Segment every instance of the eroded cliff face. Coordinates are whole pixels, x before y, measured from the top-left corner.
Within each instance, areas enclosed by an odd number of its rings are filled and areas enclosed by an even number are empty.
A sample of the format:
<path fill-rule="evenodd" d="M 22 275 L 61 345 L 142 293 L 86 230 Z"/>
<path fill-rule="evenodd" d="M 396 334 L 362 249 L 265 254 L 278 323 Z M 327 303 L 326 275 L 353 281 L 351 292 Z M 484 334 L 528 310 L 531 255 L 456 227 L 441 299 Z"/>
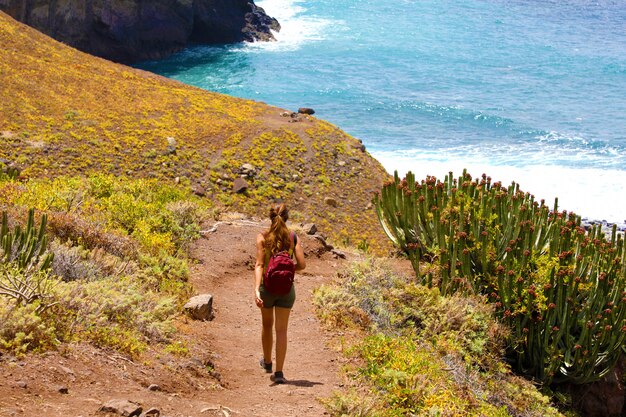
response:
<path fill-rule="evenodd" d="M 245 41 L 273 40 L 272 30 L 280 30 L 278 22 L 249 0 L 0 0 L 0 10 L 58 40 L 88 53 L 118 62 L 129 63 L 145 60 L 162 58 L 183 48 L 190 42 L 217 44 Z"/>

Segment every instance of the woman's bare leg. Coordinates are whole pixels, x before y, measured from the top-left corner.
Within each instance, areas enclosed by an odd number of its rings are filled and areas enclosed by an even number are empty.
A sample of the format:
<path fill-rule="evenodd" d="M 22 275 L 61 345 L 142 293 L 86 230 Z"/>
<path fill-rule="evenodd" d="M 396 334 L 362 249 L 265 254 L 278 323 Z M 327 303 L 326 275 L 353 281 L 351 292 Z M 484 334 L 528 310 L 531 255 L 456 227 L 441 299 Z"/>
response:
<path fill-rule="evenodd" d="M 287 332 L 289 317 L 291 309 L 285 308 L 275 307 L 275 315 L 276 321 L 275 325 L 276 335 L 276 372 L 282 372 L 287 350 Z"/>
<path fill-rule="evenodd" d="M 263 359 L 266 364 L 270 364 L 272 361 L 273 333 L 274 315 L 274 308 L 261 308 L 262 318 L 262 339 L 263 355 Z"/>

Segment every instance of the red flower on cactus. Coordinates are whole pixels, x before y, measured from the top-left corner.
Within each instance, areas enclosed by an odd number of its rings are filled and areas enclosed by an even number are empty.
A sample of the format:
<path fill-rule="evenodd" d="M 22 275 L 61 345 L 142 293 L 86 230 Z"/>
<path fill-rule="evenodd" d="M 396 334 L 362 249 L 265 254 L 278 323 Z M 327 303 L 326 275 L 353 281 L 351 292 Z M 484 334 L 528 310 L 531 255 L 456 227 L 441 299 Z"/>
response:
<path fill-rule="evenodd" d="M 498 273 L 500 273 L 504 272 L 505 268 L 501 265 L 498 265 L 496 269 L 497 274 Z"/>
<path fill-rule="evenodd" d="M 526 334 L 529 333 L 529 329 L 525 327 L 525 328 L 522 329 L 522 332 Z"/>
<path fill-rule="evenodd" d="M 508 310 L 505 310 L 504 315 L 506 317 L 510 317 L 511 315 L 511 314 L 510 310 L 506 309 Z"/>
<path fill-rule="evenodd" d="M 530 250 L 526 250 L 523 252 L 524 256 L 528 256 L 526 257 L 530 256 L 531 253 Z"/>
<path fill-rule="evenodd" d="M 606 325 L 605 327 L 605 331 L 607 331 L 607 332 L 612 330 L 612 325 Z"/>
<path fill-rule="evenodd" d="M 485 237 L 488 236 L 488 232 L 487 231 L 483 231 L 482 230 L 481 235 Z"/>
<path fill-rule="evenodd" d="M 505 250 L 507 253 L 511 252 L 512 250 L 512 248 L 510 247 L 506 247 Z"/>
<path fill-rule="evenodd" d="M 548 309 L 552 309 L 556 308 L 556 304 L 555 303 L 551 303 L 548 305 Z"/>
<path fill-rule="evenodd" d="M 560 330 L 558 326 L 553 326 L 552 329 L 552 331 L 557 332 Z"/>
<path fill-rule="evenodd" d="M 575 350 L 579 350 L 583 347 L 579 344 L 576 344 L 574 347 Z"/>
<path fill-rule="evenodd" d="M 512 277 L 513 276 L 515 275 L 515 271 L 513 270 L 509 270 L 507 274 Z"/>
<path fill-rule="evenodd" d="M 466 239 L 467 237 L 468 236 L 466 232 L 459 232 L 458 235 L 459 238 L 462 239 Z"/>

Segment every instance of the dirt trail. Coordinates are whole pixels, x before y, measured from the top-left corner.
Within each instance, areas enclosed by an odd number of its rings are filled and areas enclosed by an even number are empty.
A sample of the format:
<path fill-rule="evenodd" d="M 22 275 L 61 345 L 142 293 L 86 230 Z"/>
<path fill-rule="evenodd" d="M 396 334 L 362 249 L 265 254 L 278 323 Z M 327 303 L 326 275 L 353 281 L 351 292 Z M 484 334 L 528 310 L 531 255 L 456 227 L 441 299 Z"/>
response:
<path fill-rule="evenodd" d="M 312 253 L 320 245 L 315 239 L 299 234 L 307 255 L 307 269 L 296 276 L 297 299 L 290 318 L 288 353 L 284 371 L 289 383 L 282 385 L 273 384 L 257 363 L 261 356 L 260 333 L 261 323 L 259 309 L 253 304 L 253 270 L 256 235 L 269 226 L 264 223 L 257 223 L 243 220 L 220 225 L 215 232 L 206 237 L 209 242 L 199 245 L 193 256 L 204 261 L 194 269 L 193 284 L 200 294 L 206 292 L 213 294 L 217 317 L 206 326 L 206 338 L 216 354 L 217 369 L 227 389 L 216 394 L 214 400 L 246 416 L 319 416 L 324 414 L 324 409 L 315 398 L 328 396 L 339 386 L 337 356 L 327 345 L 327 338 L 320 328 L 311 303 L 311 290 L 330 279 L 339 263 L 326 254 L 319 258 Z"/>
<path fill-rule="evenodd" d="M 251 417 L 288 416 L 321 416 L 326 413 L 317 398 L 329 396 L 341 386 L 339 370 L 341 360 L 338 354 L 328 346 L 329 338 L 320 328 L 311 303 L 311 289 L 331 280 L 344 261 L 334 259 L 328 252 L 324 253 L 316 239 L 299 232 L 307 257 L 307 268 L 296 276 L 297 299 L 290 318 L 289 345 L 284 371 L 289 383 L 282 385 L 273 384 L 257 363 L 261 356 L 260 333 L 260 312 L 253 302 L 253 270 L 256 235 L 267 227 L 267 223 L 241 219 L 221 223 L 197 242 L 192 255 L 199 262 L 191 268 L 191 281 L 198 294 L 209 293 L 214 296 L 215 319 L 209 322 L 201 322 L 180 318 L 178 326 L 190 352 L 189 356 L 155 355 L 133 361 L 113 352 L 105 352 L 88 345 L 71 346 L 58 352 L 30 356 L 22 361 L 0 356 L 0 417 L 29 416 L 69 417 L 104 416 L 97 412 L 99 406 L 112 399 L 126 399 L 141 404 L 144 410 L 154 407 L 160 410 L 162 417 L 241 416 Z M 207 370 L 207 363 L 214 367 L 216 379 Z M 160 387 L 156 392 L 147 389 L 152 383 Z"/>

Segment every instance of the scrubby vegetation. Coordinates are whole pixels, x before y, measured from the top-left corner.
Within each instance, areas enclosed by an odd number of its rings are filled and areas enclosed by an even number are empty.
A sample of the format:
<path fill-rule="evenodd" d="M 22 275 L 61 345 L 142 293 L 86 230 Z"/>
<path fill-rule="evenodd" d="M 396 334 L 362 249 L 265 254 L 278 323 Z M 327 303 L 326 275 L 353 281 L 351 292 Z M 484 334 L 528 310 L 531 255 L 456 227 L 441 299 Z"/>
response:
<path fill-rule="evenodd" d="M 63 342 L 86 340 L 97 346 L 113 348 L 131 355 L 139 354 L 150 343 L 169 342 L 173 333 L 172 318 L 179 313 L 181 304 L 189 294 L 187 249 L 191 241 L 199 236 L 199 225 L 203 213 L 210 213 L 211 205 L 182 187 L 169 186 L 156 180 L 141 179 L 135 180 L 109 175 L 97 175 L 86 178 L 62 177 L 51 180 L 43 179 L 24 182 L 8 179 L 0 180 L 0 207 L 4 212 L 0 268 L 0 347 L 17 355 L 52 348 Z"/>
<path fill-rule="evenodd" d="M 354 264 L 340 275 L 340 285 L 323 286 L 314 294 L 321 320 L 333 329 L 345 329 L 348 333 L 345 351 L 352 360 L 346 370 L 352 383 L 348 393 L 338 393 L 326 402 L 331 415 L 339 416 L 559 416 L 559 412 L 551 406 L 548 398 L 543 395 L 529 382 L 514 375 L 502 359 L 509 330 L 493 317 L 493 308 L 480 296 L 467 297 L 459 295 L 442 296 L 437 288 L 429 288 L 416 282 L 413 277 L 394 273 L 392 265 L 386 261 L 371 259 Z"/>
<path fill-rule="evenodd" d="M 509 354 L 518 371 L 547 384 L 562 381 L 585 383 L 599 379 L 612 369 L 621 354 L 626 335 L 626 253 L 622 236 L 617 234 L 614 227 L 610 240 L 605 237 L 598 225 L 587 230 L 581 226 L 581 219 L 573 213 L 559 212 L 535 201 L 532 195 L 522 192 L 515 183 L 506 189 L 485 176 L 480 180 L 473 180 L 467 172 L 457 179 L 451 175 L 442 182 L 430 177 L 418 183 L 410 172 L 404 180 L 396 178 L 384 187 L 381 197 L 375 200 L 379 217 L 390 237 L 408 255 L 421 282 L 441 289 L 444 294 L 459 292 L 485 295 L 495 306 L 497 316 L 512 329 Z M 419 263 L 428 261 L 424 267 Z"/>

